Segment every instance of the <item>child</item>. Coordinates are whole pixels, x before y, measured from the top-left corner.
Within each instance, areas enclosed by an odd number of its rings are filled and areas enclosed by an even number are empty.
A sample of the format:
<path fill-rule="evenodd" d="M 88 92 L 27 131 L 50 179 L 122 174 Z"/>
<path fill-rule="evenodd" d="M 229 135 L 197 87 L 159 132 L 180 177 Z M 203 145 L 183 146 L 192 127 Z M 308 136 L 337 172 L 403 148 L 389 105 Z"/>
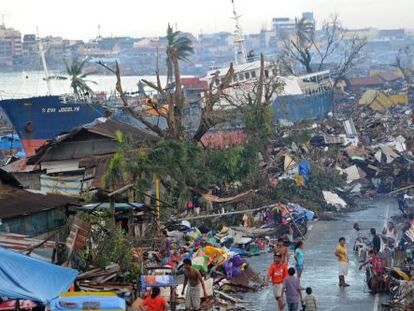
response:
<path fill-rule="evenodd" d="M 298 241 L 295 246 L 295 250 L 294 255 L 296 263 L 297 277 L 300 283 L 301 276 L 303 271 L 304 264 L 303 255 L 304 244 L 302 241 Z"/>
<path fill-rule="evenodd" d="M 312 294 L 312 288 L 308 287 L 307 289 L 306 287 L 306 294 L 307 294 L 304 299 L 303 308 L 304 311 L 316 311 L 317 309 L 316 304 L 316 300 L 314 296 Z"/>
<path fill-rule="evenodd" d="M 288 307 L 288 311 L 298 311 L 299 309 L 300 302 L 302 301 L 302 296 L 298 279 L 294 277 L 295 273 L 296 272 L 294 268 L 289 268 L 288 271 L 288 277 L 284 279 L 283 283 L 283 287 L 286 293 L 286 299 Z"/>

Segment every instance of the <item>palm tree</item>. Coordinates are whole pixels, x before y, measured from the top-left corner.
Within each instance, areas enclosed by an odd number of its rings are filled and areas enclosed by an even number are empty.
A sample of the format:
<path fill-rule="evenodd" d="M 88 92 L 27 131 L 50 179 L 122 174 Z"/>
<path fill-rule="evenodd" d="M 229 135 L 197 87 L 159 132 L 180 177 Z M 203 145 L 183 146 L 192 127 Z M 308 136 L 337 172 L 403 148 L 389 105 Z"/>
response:
<path fill-rule="evenodd" d="M 186 37 L 182 35 L 181 31 L 174 31 L 170 24 L 168 24 L 167 33 L 167 49 L 166 54 L 167 52 L 167 83 L 172 82 L 172 74 L 173 70 L 172 69 L 173 65 L 172 60 L 172 53 L 175 51 L 179 60 L 189 61 L 188 57 L 193 53 L 194 53 L 194 49 L 192 45 L 192 41 Z"/>
<path fill-rule="evenodd" d="M 94 93 L 87 83 L 91 83 L 98 84 L 94 81 L 84 79 L 90 74 L 88 73 L 83 73 L 83 68 L 88 61 L 88 57 L 81 61 L 77 58 L 75 58 L 70 65 L 66 64 L 66 71 L 71 81 L 70 87 L 71 87 L 76 97 L 82 97 L 87 95 L 91 95 Z"/>

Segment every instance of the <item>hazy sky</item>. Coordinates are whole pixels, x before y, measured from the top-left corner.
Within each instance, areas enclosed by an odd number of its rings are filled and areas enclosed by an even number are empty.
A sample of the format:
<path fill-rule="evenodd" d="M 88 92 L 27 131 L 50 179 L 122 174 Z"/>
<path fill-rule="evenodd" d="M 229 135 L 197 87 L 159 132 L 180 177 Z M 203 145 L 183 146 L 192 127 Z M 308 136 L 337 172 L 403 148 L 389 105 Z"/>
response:
<path fill-rule="evenodd" d="M 5 23 L 26 33 L 35 33 L 37 25 L 42 36 L 50 34 L 72 39 L 80 38 L 84 39 L 93 38 L 98 34 L 97 25 L 101 24 L 101 35 L 106 36 L 114 35 L 147 36 L 164 34 L 168 22 L 178 25 L 179 30 L 192 32 L 197 34 L 201 31 L 205 33 L 217 31 L 232 31 L 234 22 L 230 19 L 232 10 L 231 5 L 231 0 L 0 0 L 0 14 L 4 14 Z M 304 11 L 313 11 L 319 22 L 327 18 L 334 12 L 338 13 L 346 26 L 350 28 L 360 28 L 369 26 L 385 28 L 414 28 L 414 20 L 412 16 L 414 9 L 414 0 L 236 0 L 237 8 L 242 17 L 242 26 L 245 33 L 257 32 L 265 25 L 270 26 L 270 22 L 273 17 L 284 16 L 297 16 Z"/>

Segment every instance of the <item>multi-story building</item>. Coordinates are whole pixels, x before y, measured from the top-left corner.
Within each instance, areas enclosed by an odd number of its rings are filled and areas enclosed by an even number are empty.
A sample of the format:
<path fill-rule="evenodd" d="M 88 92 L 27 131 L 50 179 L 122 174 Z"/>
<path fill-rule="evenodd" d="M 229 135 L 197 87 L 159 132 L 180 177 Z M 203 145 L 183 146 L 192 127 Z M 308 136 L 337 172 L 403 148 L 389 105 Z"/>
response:
<path fill-rule="evenodd" d="M 25 34 L 23 38 L 23 42 L 22 49 L 23 57 L 27 58 L 32 57 L 35 55 L 38 55 L 38 46 L 35 34 Z"/>
<path fill-rule="evenodd" d="M 296 28 L 296 20 L 288 17 L 279 17 L 277 18 L 273 18 L 272 23 L 272 29 L 278 39 L 283 38 L 290 36 L 295 30 Z"/>
<path fill-rule="evenodd" d="M 278 39 L 282 39 L 288 37 L 295 32 L 297 22 L 300 18 L 279 17 L 277 18 L 273 18 L 272 23 L 272 30 Z M 302 12 L 302 18 L 303 23 L 307 30 L 311 31 L 315 30 L 316 24 L 313 12 Z"/>
<path fill-rule="evenodd" d="M 0 26 L 0 65 L 8 66 L 12 66 L 14 62 L 20 61 L 22 54 L 22 46 L 21 33 L 13 28 L 6 28 L 4 24 Z"/>

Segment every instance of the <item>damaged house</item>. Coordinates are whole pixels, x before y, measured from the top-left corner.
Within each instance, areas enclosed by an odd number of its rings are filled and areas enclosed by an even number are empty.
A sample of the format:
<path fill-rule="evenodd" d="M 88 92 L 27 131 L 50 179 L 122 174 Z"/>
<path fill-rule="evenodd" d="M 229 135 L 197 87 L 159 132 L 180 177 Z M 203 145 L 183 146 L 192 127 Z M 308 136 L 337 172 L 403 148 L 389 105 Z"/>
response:
<path fill-rule="evenodd" d="M 76 200 L 62 195 L 48 194 L 38 191 L 24 189 L 20 183 L 11 175 L 3 170 L 0 170 L 0 232 L 7 233 L 18 234 L 33 237 L 41 237 L 57 230 L 66 224 L 69 207 L 76 204 Z"/>
<path fill-rule="evenodd" d="M 81 194 L 100 189 L 102 184 L 102 176 L 104 175 L 113 156 L 119 149 L 119 145 L 116 139 L 117 133 L 122 133 L 123 137 L 127 138 L 135 142 L 153 142 L 158 140 L 158 136 L 147 130 L 109 119 L 99 118 L 93 122 L 79 127 L 66 134 L 59 136 L 54 140 L 40 148 L 35 155 L 28 160 L 28 164 L 33 165 L 39 165 L 41 171 L 40 180 L 40 189 L 48 193 L 54 193 L 72 196 L 78 196 Z"/>

